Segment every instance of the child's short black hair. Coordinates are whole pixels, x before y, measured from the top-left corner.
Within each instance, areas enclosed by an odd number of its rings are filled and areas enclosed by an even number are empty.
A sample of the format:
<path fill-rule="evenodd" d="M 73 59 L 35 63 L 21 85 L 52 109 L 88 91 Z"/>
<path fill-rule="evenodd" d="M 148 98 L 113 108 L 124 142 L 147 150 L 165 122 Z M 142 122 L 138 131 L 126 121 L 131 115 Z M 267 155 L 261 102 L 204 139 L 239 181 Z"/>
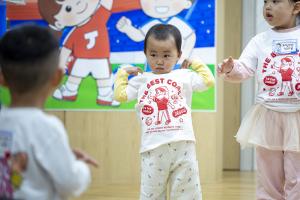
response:
<path fill-rule="evenodd" d="M 144 52 L 146 52 L 147 46 L 147 42 L 149 37 L 151 36 L 158 40 L 165 40 L 169 38 L 171 35 L 174 39 L 176 44 L 176 47 L 179 54 L 181 51 L 181 49 L 182 39 L 180 31 L 175 26 L 167 24 L 157 24 L 150 28 L 145 37 L 144 44 Z"/>
<path fill-rule="evenodd" d="M 58 67 L 59 55 L 59 44 L 57 39 L 48 28 L 29 24 L 31 25 L 23 25 L 8 31 L 0 40 L 0 64 L 3 76 L 5 81 L 9 87 L 10 90 L 18 93 L 19 94 L 25 93 L 44 85 L 52 76 Z"/>

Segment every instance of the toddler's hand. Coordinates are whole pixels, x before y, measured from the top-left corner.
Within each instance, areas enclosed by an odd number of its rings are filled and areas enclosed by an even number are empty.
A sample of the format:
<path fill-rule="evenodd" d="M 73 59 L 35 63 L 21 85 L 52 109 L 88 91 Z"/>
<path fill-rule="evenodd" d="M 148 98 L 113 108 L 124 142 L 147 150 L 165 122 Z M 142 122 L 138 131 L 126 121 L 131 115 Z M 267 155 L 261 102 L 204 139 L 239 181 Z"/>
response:
<path fill-rule="evenodd" d="M 188 69 L 192 63 L 192 61 L 188 59 L 185 59 L 182 63 L 180 68 L 183 69 Z"/>
<path fill-rule="evenodd" d="M 232 57 L 228 57 L 230 58 L 224 60 L 222 63 L 218 64 L 218 66 L 217 71 L 219 75 L 222 74 L 228 73 L 232 71 L 234 64 L 233 58 Z"/>
<path fill-rule="evenodd" d="M 28 157 L 26 153 L 22 152 L 18 152 L 20 153 L 17 153 L 13 155 L 12 156 L 12 163 L 11 168 L 12 166 L 12 171 L 14 171 L 20 173 L 24 172 L 26 170 L 28 161 Z"/>
<path fill-rule="evenodd" d="M 97 168 L 98 168 L 99 164 L 98 164 L 97 160 L 90 156 L 86 153 L 81 150 L 77 149 L 73 149 L 73 152 L 78 160 L 80 160 Z"/>
<path fill-rule="evenodd" d="M 125 70 L 129 75 L 133 75 L 137 76 L 139 72 L 140 73 L 144 73 L 143 72 L 139 67 L 135 67 L 131 66 L 133 67 L 126 67 L 122 69 Z"/>

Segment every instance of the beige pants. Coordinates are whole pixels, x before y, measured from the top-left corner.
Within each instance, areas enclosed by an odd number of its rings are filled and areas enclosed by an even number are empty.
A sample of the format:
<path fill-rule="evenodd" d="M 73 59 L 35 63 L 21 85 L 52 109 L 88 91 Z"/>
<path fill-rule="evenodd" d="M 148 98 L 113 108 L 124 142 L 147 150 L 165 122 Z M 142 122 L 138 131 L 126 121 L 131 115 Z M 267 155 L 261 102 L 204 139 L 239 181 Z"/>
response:
<path fill-rule="evenodd" d="M 159 147 L 141 154 L 141 187 L 140 200 L 165 200 L 167 192 L 167 185 L 170 184 L 170 200 L 202 200 L 202 194 L 200 186 L 198 163 L 196 157 L 195 146 L 194 142 L 188 141 L 181 141 L 179 142 L 171 143 L 160 146 Z"/>

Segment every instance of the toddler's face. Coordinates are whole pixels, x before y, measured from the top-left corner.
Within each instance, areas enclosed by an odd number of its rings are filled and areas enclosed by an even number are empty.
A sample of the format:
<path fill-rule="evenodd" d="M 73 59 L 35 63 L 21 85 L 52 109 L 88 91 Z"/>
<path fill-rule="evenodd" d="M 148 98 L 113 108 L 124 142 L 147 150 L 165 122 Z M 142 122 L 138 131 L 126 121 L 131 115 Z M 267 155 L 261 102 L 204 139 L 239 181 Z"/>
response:
<path fill-rule="evenodd" d="M 183 10 L 186 9 L 190 8 L 192 3 L 191 2 L 190 0 L 141 0 L 140 2 L 143 10 L 147 15 L 152 17 L 155 18 L 166 18 L 177 15 L 179 13 Z"/>
<path fill-rule="evenodd" d="M 58 28 L 62 28 L 66 26 L 75 26 L 85 22 L 86 21 L 93 15 L 100 1 L 101 0 L 66 0 L 62 1 L 55 1 L 62 6 L 60 10 L 54 17 L 56 20 L 55 24 Z"/>
<path fill-rule="evenodd" d="M 270 25 L 277 29 L 285 29 L 294 27 L 296 24 L 296 16 L 294 12 L 293 14 L 295 4 L 288 0 L 264 0 L 263 14 L 265 19 L 269 25 Z"/>
<path fill-rule="evenodd" d="M 149 64 L 151 69 L 154 74 L 161 74 L 168 73 L 172 71 L 173 67 L 177 62 L 180 57 L 180 55 L 176 47 L 175 39 L 171 36 L 168 39 L 164 40 L 159 40 L 155 39 L 152 35 L 148 39 L 146 52 L 145 52 L 148 64 Z"/>

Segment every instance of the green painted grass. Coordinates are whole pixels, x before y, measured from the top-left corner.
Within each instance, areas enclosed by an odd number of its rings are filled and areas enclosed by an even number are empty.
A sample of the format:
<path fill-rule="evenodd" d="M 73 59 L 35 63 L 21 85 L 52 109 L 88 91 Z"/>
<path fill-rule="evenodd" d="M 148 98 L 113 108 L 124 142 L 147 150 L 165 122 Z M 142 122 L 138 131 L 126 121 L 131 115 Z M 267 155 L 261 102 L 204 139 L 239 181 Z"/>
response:
<path fill-rule="evenodd" d="M 46 109 L 61 110 L 130 110 L 134 109 L 135 101 L 127 103 L 123 103 L 118 107 L 103 106 L 99 106 L 96 102 L 97 96 L 97 89 L 96 82 L 92 77 L 88 77 L 83 80 L 79 89 L 77 100 L 73 102 L 58 100 L 52 97 L 48 98 L 46 105 Z M 211 111 L 215 110 L 215 87 L 214 87 L 204 92 L 198 93 L 193 93 L 192 108 L 194 110 L 204 110 Z M 10 101 L 10 96 L 8 90 L 0 87 L 0 101 L 5 105 L 9 105 Z M 214 65 L 209 65 L 210 69 L 214 74 Z M 113 65 L 113 71 L 115 68 L 119 65 Z M 143 68 L 143 65 L 139 65 L 139 67 Z M 62 80 L 65 81 L 66 77 Z"/>

